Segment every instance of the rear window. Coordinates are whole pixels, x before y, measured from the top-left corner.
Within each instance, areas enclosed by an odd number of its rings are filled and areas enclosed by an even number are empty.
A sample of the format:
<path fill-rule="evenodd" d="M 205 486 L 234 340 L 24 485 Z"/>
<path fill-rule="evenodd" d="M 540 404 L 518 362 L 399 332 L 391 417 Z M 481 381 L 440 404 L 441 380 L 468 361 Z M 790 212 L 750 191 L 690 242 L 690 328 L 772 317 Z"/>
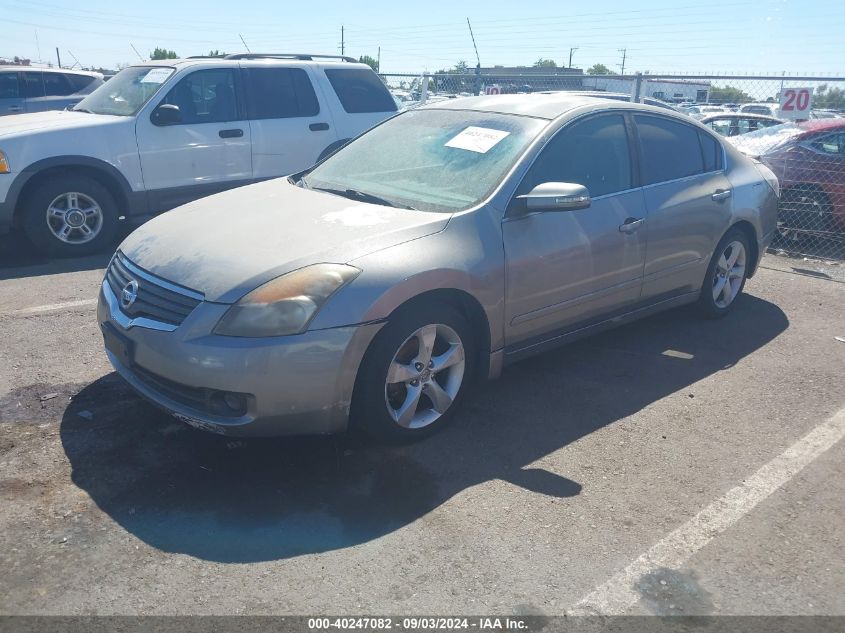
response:
<path fill-rule="evenodd" d="M 94 82 L 95 77 L 86 75 L 66 74 L 65 77 L 70 83 L 74 92 L 79 92 L 84 90 Z"/>
<path fill-rule="evenodd" d="M 352 69 L 326 69 L 325 72 L 346 113 L 392 112 L 397 110 L 396 104 L 382 81 L 372 70 L 351 68 Z"/>
<path fill-rule="evenodd" d="M 316 116 L 320 110 L 317 97 L 306 71 L 299 68 L 250 68 L 246 70 L 248 118 L 253 120 L 264 119 L 302 117 Z"/>
<path fill-rule="evenodd" d="M 660 117 L 635 115 L 643 155 L 642 166 L 643 184 L 646 185 L 673 180 L 698 174 L 704 172 L 704 164 L 699 136 L 699 130 L 689 125 Z"/>

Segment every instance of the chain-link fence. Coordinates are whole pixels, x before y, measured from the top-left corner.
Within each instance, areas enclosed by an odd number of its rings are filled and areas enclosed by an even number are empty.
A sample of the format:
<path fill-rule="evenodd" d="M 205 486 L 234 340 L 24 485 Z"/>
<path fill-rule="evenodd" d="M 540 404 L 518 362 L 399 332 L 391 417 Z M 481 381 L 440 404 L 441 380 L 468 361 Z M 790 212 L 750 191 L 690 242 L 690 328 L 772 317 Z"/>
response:
<path fill-rule="evenodd" d="M 580 91 L 622 100 L 635 100 L 680 111 L 703 122 L 747 154 L 760 158 L 778 177 L 782 188 L 777 235 L 772 248 L 790 254 L 825 259 L 845 260 L 845 78 L 808 76 L 672 75 L 584 75 L 578 70 L 535 68 L 505 69 L 492 68 L 470 73 L 418 74 L 382 74 L 383 79 L 403 108 L 413 108 L 423 103 L 442 102 L 465 96 L 567 91 Z"/>

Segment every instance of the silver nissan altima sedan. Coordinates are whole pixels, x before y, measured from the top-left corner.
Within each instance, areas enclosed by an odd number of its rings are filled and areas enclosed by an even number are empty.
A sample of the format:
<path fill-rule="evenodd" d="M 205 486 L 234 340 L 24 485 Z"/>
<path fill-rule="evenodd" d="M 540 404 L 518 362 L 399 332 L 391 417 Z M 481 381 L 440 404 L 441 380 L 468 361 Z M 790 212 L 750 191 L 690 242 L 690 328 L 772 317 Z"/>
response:
<path fill-rule="evenodd" d="M 110 363 L 139 393 L 193 426 L 230 435 L 273 435 L 341 432 L 353 424 L 380 439 L 399 441 L 423 437 L 448 423 L 473 377 L 497 378 L 506 363 L 670 307 L 695 302 L 709 318 L 728 314 L 776 230 L 777 180 L 765 166 L 737 152 L 706 128 L 684 116 L 654 107 L 557 93 L 475 97 L 411 110 L 380 124 L 306 172 L 221 193 L 164 214 L 131 233 L 114 255 L 102 284 L 98 314 Z"/>

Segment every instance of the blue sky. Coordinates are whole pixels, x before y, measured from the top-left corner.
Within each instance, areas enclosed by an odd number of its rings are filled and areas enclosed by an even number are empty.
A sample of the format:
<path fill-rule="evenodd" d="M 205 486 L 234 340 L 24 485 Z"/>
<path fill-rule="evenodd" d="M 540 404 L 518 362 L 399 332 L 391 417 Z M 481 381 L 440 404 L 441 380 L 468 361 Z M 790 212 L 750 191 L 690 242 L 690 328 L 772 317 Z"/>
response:
<path fill-rule="evenodd" d="M 254 52 L 339 52 L 341 25 L 345 26 L 346 54 L 375 56 L 380 45 L 383 72 L 433 71 L 461 60 L 476 64 L 465 18 L 471 19 L 483 65 L 529 65 L 542 56 L 566 64 L 570 47 L 576 47 L 572 65 L 585 68 L 600 62 L 618 72 L 622 54 L 618 49 L 627 48 L 626 71 L 740 73 L 800 73 L 845 74 L 844 5 L 826 0 L 693 1 L 689 0 L 604 0 L 575 4 L 527 0 L 503 2 L 427 0 L 424 4 L 399 0 L 361 3 L 334 0 L 288 3 L 254 0 L 221 3 L 153 0 L 131 3 L 90 0 L 84 3 L 61 0 L 0 0 L 0 56 L 22 56 L 54 62 L 56 45 L 60 50 L 63 62 L 108 67 L 139 61 L 129 44 L 133 44 L 145 58 L 155 46 L 164 46 L 184 56 L 207 53 L 211 48 L 233 53 L 243 51 L 239 33 Z"/>

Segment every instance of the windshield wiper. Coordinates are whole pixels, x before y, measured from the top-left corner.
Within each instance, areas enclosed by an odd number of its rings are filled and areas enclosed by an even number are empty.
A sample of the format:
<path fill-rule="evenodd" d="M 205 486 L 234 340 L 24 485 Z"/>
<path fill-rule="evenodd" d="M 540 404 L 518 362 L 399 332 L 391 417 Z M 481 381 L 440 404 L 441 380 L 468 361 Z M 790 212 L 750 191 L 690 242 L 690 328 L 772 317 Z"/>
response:
<path fill-rule="evenodd" d="M 396 208 L 400 208 L 410 210 L 417 210 L 410 206 L 398 204 L 384 198 L 372 194 L 349 188 L 345 189 L 341 189 L 321 187 L 314 187 L 313 190 L 321 191 L 341 196 L 352 199 L 357 199 L 362 201 Z"/>

